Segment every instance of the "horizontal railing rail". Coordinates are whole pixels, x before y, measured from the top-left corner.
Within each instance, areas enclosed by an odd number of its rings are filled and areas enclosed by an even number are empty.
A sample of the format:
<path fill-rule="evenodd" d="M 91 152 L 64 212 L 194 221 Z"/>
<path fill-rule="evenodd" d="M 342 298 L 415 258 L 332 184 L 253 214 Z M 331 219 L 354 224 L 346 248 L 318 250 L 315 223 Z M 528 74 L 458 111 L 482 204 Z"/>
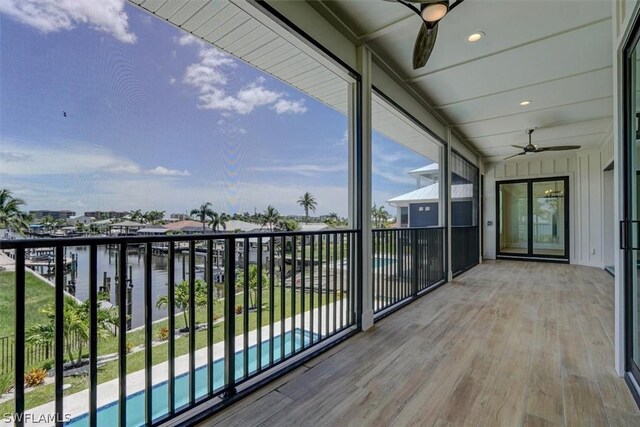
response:
<path fill-rule="evenodd" d="M 25 390 L 28 340 L 35 328 L 25 323 L 30 310 L 26 276 L 28 248 L 53 248 L 54 319 L 46 326 L 53 331 L 52 351 L 54 374 L 50 392 L 57 424 L 83 422 L 93 427 L 108 420 L 109 425 L 153 425 L 168 421 L 201 403 L 216 398 L 231 401 L 247 381 L 272 374 L 277 366 L 356 326 L 358 230 L 329 230 L 317 232 L 229 233 L 163 236 L 42 239 L 19 239 L 0 242 L 0 249 L 11 252 L 15 262 L 15 336 L 12 341 L 13 359 L 15 424 L 24 425 L 24 414 L 37 410 Z M 69 415 L 65 410 L 65 393 L 79 392 L 77 384 L 73 391 L 65 391 L 65 377 L 71 368 L 88 373 L 87 389 L 76 398 L 85 400 L 86 413 Z M 77 269 L 65 269 L 66 252 L 80 251 L 87 256 L 76 256 Z M 80 346 L 69 347 L 72 329 L 80 338 Z M 100 274 L 105 267 L 115 275 L 112 282 Z M 72 280 L 76 299 L 64 292 Z M 114 381 L 115 387 L 98 388 L 99 383 Z M 153 250 L 156 243 L 165 243 L 166 251 Z M 128 251 L 132 245 L 138 247 L 137 251 Z M 144 378 L 142 391 L 138 380 Z M 86 302 L 77 296 L 87 295 Z"/>
<path fill-rule="evenodd" d="M 0 240 L 0 250 L 22 248 L 26 249 L 37 248 L 43 248 L 61 246 L 73 247 L 78 246 L 88 246 L 94 244 L 99 246 L 106 245 L 156 243 L 201 241 L 207 240 L 250 239 L 261 237 L 264 239 L 271 237 L 290 236 L 294 234 L 298 236 L 325 235 L 330 235 L 336 233 L 354 233 L 360 230 L 355 229 L 338 229 L 336 230 L 308 231 L 284 232 L 280 231 L 272 232 L 261 232 L 221 233 L 187 234 L 182 234 L 150 236 L 111 236 L 89 237 L 57 238 L 45 238 Z"/>
<path fill-rule="evenodd" d="M 374 313 L 379 313 L 395 305 L 413 298 L 423 291 L 446 280 L 445 255 L 445 240 L 446 227 L 427 227 L 425 228 L 373 229 L 372 234 L 373 257 L 372 264 L 372 278 L 373 282 L 372 291 Z"/>
<path fill-rule="evenodd" d="M 452 271 L 454 275 L 460 274 L 479 263 L 479 226 L 453 226 L 451 232 L 451 236 L 452 254 L 455 254 L 452 258 Z"/>

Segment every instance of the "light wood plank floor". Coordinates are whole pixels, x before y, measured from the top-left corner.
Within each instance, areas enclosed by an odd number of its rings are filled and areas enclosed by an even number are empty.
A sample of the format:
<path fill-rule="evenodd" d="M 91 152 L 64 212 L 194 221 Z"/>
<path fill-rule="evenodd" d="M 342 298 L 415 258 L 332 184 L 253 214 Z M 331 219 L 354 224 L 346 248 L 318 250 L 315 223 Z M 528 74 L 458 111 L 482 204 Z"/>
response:
<path fill-rule="evenodd" d="M 558 264 L 500 261 L 482 264 L 416 302 L 378 322 L 372 330 L 361 333 L 217 415 L 202 425 L 279 425 L 312 426 L 316 425 L 483 426 L 640 426 L 640 414 L 624 381 L 616 376 L 613 367 L 613 279 L 600 269 Z"/>

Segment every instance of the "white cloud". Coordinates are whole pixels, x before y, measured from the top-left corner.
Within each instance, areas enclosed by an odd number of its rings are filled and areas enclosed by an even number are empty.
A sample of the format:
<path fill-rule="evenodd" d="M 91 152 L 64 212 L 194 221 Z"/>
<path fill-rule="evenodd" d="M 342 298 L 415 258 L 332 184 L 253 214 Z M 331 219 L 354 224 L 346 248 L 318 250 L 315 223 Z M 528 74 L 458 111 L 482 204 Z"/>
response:
<path fill-rule="evenodd" d="M 188 66 L 185 71 L 183 82 L 197 90 L 199 103 L 198 107 L 202 109 L 221 110 L 224 117 L 232 113 L 243 115 L 249 114 L 256 108 L 269 105 L 278 114 L 290 113 L 301 114 L 307 111 L 303 100 L 295 101 L 284 99 L 285 94 L 268 89 L 264 85 L 266 79 L 260 76 L 252 83 L 239 89 L 236 93 L 229 93 L 226 87 L 228 81 L 227 73 L 237 66 L 237 62 L 229 55 L 217 49 L 202 43 L 198 51 L 199 61 Z M 187 35 L 178 39 L 178 44 L 189 45 L 194 43 L 194 37 Z"/>
<path fill-rule="evenodd" d="M 50 33 L 65 30 L 71 30 L 80 24 L 84 24 L 98 31 L 108 33 L 120 41 L 126 43 L 136 43 L 136 35 L 129 31 L 128 17 L 124 9 L 124 0 L 79 1 L 75 0 L 1 0 L 0 5 L 0 12 L 5 14 L 24 24 L 28 25 L 44 33 Z"/>
<path fill-rule="evenodd" d="M 295 101 L 283 99 L 279 99 L 271 108 L 275 110 L 277 114 L 293 113 L 294 114 L 302 114 L 306 112 L 308 108 L 304 104 L 304 100 Z"/>
<path fill-rule="evenodd" d="M 388 181 L 392 182 L 396 184 L 404 184 L 411 185 L 415 186 L 416 182 L 415 178 L 408 175 L 408 171 L 404 172 L 404 171 L 399 174 L 391 171 L 383 170 L 378 167 L 374 163 L 372 166 L 372 173 Z"/>
<path fill-rule="evenodd" d="M 161 166 L 157 166 L 156 168 L 151 169 L 145 172 L 151 175 L 162 176 L 189 176 L 190 174 L 188 170 L 180 171 L 181 170 L 169 169 Z"/>
<path fill-rule="evenodd" d="M 347 171 L 347 164 L 320 165 L 316 164 L 291 164 L 293 165 L 279 166 L 260 166 L 248 168 L 249 171 L 264 172 L 280 172 L 291 173 L 307 177 L 316 177 L 322 174 L 329 173 L 333 173 Z"/>
<path fill-rule="evenodd" d="M 336 146 L 342 146 L 346 145 L 349 141 L 349 138 L 348 129 L 345 129 L 345 130 L 340 140 L 332 145 Z"/>
<path fill-rule="evenodd" d="M 149 174 L 159 176 L 190 176 L 189 171 L 183 171 L 171 169 L 161 166 L 146 170 L 136 162 L 109 149 L 93 144 L 73 142 L 59 143 L 51 143 L 44 145 L 35 145 L 3 140 L 0 144 L 6 151 L 0 152 L 0 175 L 9 176 L 81 175 L 101 173 L 112 174 Z"/>
<path fill-rule="evenodd" d="M 174 84 L 176 82 L 176 78 L 172 77 L 169 79 L 169 83 L 172 84 Z"/>
<path fill-rule="evenodd" d="M 280 93 L 274 92 L 257 85 L 253 84 L 238 91 L 236 95 L 227 95 L 223 89 L 205 84 L 200 87 L 201 94 L 199 98 L 201 102 L 199 107 L 205 109 L 209 109 L 231 111 L 243 115 L 250 113 L 257 107 L 272 104 L 282 95 Z M 217 78 L 216 73 L 212 73 L 208 75 L 213 79 Z"/>
<path fill-rule="evenodd" d="M 204 42 L 200 39 L 190 34 L 186 34 L 176 39 L 176 41 L 179 45 L 183 46 L 192 45 L 197 45 L 199 46 L 204 44 Z"/>

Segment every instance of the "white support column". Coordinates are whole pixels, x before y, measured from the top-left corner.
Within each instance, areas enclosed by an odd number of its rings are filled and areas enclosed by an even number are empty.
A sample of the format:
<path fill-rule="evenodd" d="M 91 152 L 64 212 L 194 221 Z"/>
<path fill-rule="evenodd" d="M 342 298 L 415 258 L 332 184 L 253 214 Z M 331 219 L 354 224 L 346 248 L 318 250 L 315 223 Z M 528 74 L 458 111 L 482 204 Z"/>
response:
<path fill-rule="evenodd" d="M 372 273 L 372 227 L 371 218 L 372 196 L 372 135 L 371 131 L 372 121 L 372 104 L 371 53 L 366 46 L 359 46 L 356 51 L 357 59 L 357 69 L 362 78 L 361 85 L 361 127 L 362 131 L 361 162 L 362 181 L 361 194 L 357 195 L 361 198 L 360 208 L 362 237 L 362 293 L 362 314 L 361 325 L 363 331 L 373 327 L 373 305 L 372 294 L 373 290 Z"/>
<path fill-rule="evenodd" d="M 452 262 L 452 249 L 451 245 L 452 241 L 452 232 L 451 221 L 452 217 L 451 213 L 452 203 L 452 190 L 451 192 L 452 185 L 451 158 L 452 160 L 451 141 L 451 128 L 447 126 L 446 133 L 446 140 L 447 144 L 446 151 L 446 164 L 447 168 L 445 172 L 447 177 L 447 188 L 445 189 L 447 193 L 447 246 L 447 257 L 448 263 L 447 280 L 450 281 L 453 279 Z"/>

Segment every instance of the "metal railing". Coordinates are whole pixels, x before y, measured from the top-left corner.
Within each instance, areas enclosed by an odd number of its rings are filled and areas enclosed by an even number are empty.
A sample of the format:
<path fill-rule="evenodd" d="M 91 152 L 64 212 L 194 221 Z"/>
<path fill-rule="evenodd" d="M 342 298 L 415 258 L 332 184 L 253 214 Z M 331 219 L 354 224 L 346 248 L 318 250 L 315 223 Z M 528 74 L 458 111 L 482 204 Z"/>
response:
<path fill-rule="evenodd" d="M 423 291 L 446 280 L 445 255 L 445 235 L 446 229 L 442 227 L 431 227 L 427 228 L 377 229 L 372 231 L 373 259 L 372 275 L 373 283 L 373 307 L 374 313 L 378 313 L 416 296 Z"/>
<path fill-rule="evenodd" d="M 453 226 L 451 232 L 452 266 L 452 271 L 454 275 L 460 274 L 479 263 L 479 226 Z"/>
<path fill-rule="evenodd" d="M 357 279 L 358 245 L 359 232 L 354 230 L 333 230 L 329 231 L 129 237 L 14 240 L 0 242 L 0 249 L 13 251 L 15 258 L 15 332 L 13 366 L 15 382 L 15 401 L 16 425 L 23 425 L 26 411 L 24 385 L 27 362 L 26 326 L 25 251 L 31 248 L 53 248 L 55 253 L 54 298 L 55 313 L 53 354 L 55 375 L 53 390 L 57 426 L 65 421 L 64 387 L 66 339 L 65 298 L 65 271 L 63 267 L 65 248 L 87 247 L 88 339 L 84 363 L 88 365 L 88 398 L 85 416 L 89 426 L 96 426 L 101 411 L 112 410 L 110 425 L 156 425 L 182 414 L 200 404 L 216 399 L 220 402 L 230 401 L 252 379 L 261 380 L 277 371 L 276 366 L 357 326 L 356 298 L 360 290 Z M 98 384 L 107 380 L 98 368 L 100 329 L 102 325 L 98 258 L 105 248 L 118 250 L 114 305 L 118 312 L 115 327 L 117 359 L 110 362 L 117 365 L 117 393 L 109 405 L 98 407 Z M 131 315 L 125 308 L 132 305 L 143 311 L 143 341 L 137 351 L 145 356 L 136 371 L 144 376 L 144 410 L 128 410 L 128 400 L 132 397 L 127 382 L 141 355 L 132 353 L 130 339 L 136 331 L 128 331 Z M 167 251 L 162 256 L 167 269 L 162 285 L 166 284 L 166 320 L 158 319 L 158 276 L 153 267 L 159 253 L 152 248 L 157 243 L 167 244 Z M 130 281 L 128 248 L 136 246 L 143 271 L 137 284 Z M 177 247 L 188 244 L 185 281 L 177 280 Z M 166 379 L 156 375 L 158 354 L 163 354 Z M 158 320 L 165 326 L 165 343 L 159 343 L 153 336 L 158 330 Z M 126 291 L 132 286 L 143 286 L 142 295 Z M 221 252 L 224 256 L 224 266 L 213 264 Z M 184 316 L 187 328 L 180 330 L 176 323 Z M 213 283 L 216 278 L 223 278 L 220 284 Z"/>
<path fill-rule="evenodd" d="M 54 344 L 53 340 L 37 343 L 27 343 L 25 346 L 24 355 L 26 368 L 38 366 L 52 359 Z M 0 374 L 9 373 L 14 369 L 15 363 L 15 335 L 0 337 Z M 73 351 L 78 351 L 78 337 L 72 334 L 69 347 Z"/>

